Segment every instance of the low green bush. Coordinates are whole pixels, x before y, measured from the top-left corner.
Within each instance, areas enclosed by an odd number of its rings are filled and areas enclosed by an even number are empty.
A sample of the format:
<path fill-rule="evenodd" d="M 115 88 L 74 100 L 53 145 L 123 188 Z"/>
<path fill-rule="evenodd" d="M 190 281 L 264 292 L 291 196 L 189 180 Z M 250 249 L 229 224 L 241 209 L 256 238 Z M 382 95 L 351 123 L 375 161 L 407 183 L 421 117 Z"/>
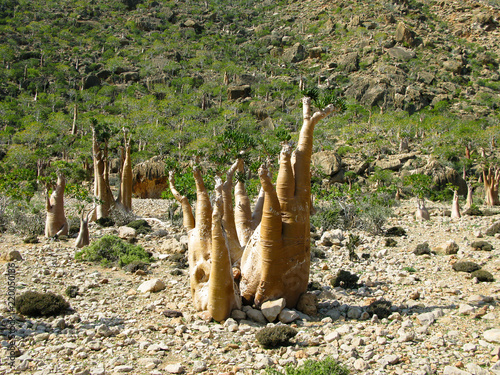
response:
<path fill-rule="evenodd" d="M 73 285 L 66 287 L 65 293 L 68 297 L 73 298 L 75 298 L 78 294 L 78 290 L 79 290 L 78 286 Z"/>
<path fill-rule="evenodd" d="M 266 327 L 257 332 L 256 337 L 259 344 L 263 347 L 269 349 L 288 345 L 291 338 L 295 337 L 297 331 L 293 328 L 289 326 L 285 325 L 279 325 L 271 327 Z"/>
<path fill-rule="evenodd" d="M 65 301 L 63 297 L 55 294 L 51 292 L 43 293 L 32 291 L 27 291 L 15 299 L 15 307 L 17 312 L 23 315 L 32 317 L 49 316 L 54 316 L 59 315 L 70 307 L 69 303 Z"/>
<path fill-rule="evenodd" d="M 110 227 L 114 225 L 115 224 L 113 220 L 110 218 L 106 217 L 102 217 L 98 219 L 97 218 L 96 223 L 102 227 Z"/>
<path fill-rule="evenodd" d="M 483 282 L 494 282 L 495 280 L 493 275 L 489 272 L 485 270 L 479 269 L 481 270 L 477 270 L 471 273 L 471 277 L 476 278 L 477 278 L 478 281 Z"/>
<path fill-rule="evenodd" d="M 458 261 L 452 265 L 453 270 L 457 271 L 458 272 L 463 272 L 472 273 L 475 271 L 479 270 L 481 267 L 477 264 L 473 262 L 469 261 Z"/>
<path fill-rule="evenodd" d="M 304 364 L 299 367 L 293 365 L 289 365 L 285 367 L 285 371 L 284 373 L 271 368 L 267 369 L 265 373 L 272 375 L 349 375 L 349 370 L 331 358 L 326 358 L 320 361 L 312 360 L 307 360 Z"/>
<path fill-rule="evenodd" d="M 146 234 L 152 231 L 151 227 L 146 220 L 140 219 L 136 220 L 134 220 L 128 223 L 126 226 L 135 229 L 137 234 Z"/>
<path fill-rule="evenodd" d="M 85 247 L 75 254 L 75 259 L 83 261 L 99 262 L 104 266 L 109 266 L 114 264 L 118 264 L 121 267 L 125 266 L 132 262 L 137 261 L 148 263 L 152 262 L 152 257 L 150 253 L 146 252 L 141 246 L 128 243 L 116 236 L 110 235 L 106 235 L 101 238 L 90 245 Z"/>

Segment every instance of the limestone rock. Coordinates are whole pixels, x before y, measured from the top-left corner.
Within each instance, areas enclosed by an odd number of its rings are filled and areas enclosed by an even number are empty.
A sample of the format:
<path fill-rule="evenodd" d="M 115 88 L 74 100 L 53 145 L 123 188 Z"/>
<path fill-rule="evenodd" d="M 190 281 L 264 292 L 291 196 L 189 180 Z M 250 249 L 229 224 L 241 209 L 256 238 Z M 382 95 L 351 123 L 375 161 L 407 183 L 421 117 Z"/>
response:
<path fill-rule="evenodd" d="M 133 228 L 126 226 L 121 226 L 120 228 L 119 226 L 118 236 L 123 239 L 128 240 L 136 238 L 137 234 L 136 230 Z"/>
<path fill-rule="evenodd" d="M 483 336 L 485 340 L 489 342 L 500 343 L 500 329 L 496 328 L 498 329 L 491 329 L 484 332 Z"/>
<path fill-rule="evenodd" d="M 281 299 L 271 301 L 267 301 L 263 303 L 261 307 L 261 311 L 266 318 L 269 322 L 274 322 L 280 313 L 286 305 L 286 302 L 284 298 L 279 298 Z"/>
<path fill-rule="evenodd" d="M 153 292 L 157 292 L 162 290 L 166 288 L 164 282 L 159 279 L 155 278 L 157 279 L 152 279 L 144 282 L 138 287 L 138 291 L 142 293 Z"/>
<path fill-rule="evenodd" d="M 295 311 L 290 309 L 284 308 L 280 313 L 278 319 L 279 317 L 280 322 L 287 324 L 299 319 L 299 314 Z"/>
<path fill-rule="evenodd" d="M 457 254 L 459 249 L 459 247 L 454 240 L 450 240 L 433 248 L 432 250 L 438 254 L 443 255 L 448 255 Z"/>
<path fill-rule="evenodd" d="M 314 153 L 311 158 L 312 166 L 320 169 L 324 173 L 329 176 L 333 176 L 334 175 L 341 170 L 342 161 L 340 156 L 336 152 L 332 151 L 319 151 L 321 152 Z"/>

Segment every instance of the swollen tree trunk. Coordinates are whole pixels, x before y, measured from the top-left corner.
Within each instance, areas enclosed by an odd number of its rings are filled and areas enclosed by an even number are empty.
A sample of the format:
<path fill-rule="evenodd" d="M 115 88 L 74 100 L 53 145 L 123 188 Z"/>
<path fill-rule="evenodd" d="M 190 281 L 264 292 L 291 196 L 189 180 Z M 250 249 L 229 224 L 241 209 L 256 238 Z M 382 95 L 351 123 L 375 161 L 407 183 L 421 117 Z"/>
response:
<path fill-rule="evenodd" d="M 461 217 L 459 203 L 459 197 L 457 189 L 456 191 L 455 189 L 452 203 L 451 218 L 454 219 L 458 219 Z"/>
<path fill-rule="evenodd" d="M 67 235 L 69 228 L 64 209 L 64 198 L 65 180 L 63 175 L 59 173 L 57 179 L 56 185 L 49 198 L 48 187 L 46 191 L 46 210 L 47 214 L 45 228 L 45 237 L 51 237 L 63 235 Z"/>
<path fill-rule="evenodd" d="M 425 201 L 426 200 L 417 198 L 417 209 L 415 214 L 416 220 L 430 220 L 430 216 L 428 211 L 426 207 L 425 206 Z"/>
<path fill-rule="evenodd" d="M 94 176 L 94 195 L 99 199 L 94 214 L 94 219 L 98 219 L 108 217 L 114 204 L 114 200 L 109 183 L 109 169 L 108 150 L 107 141 L 104 142 L 104 146 L 102 149 L 98 140 L 95 128 L 92 125 L 93 139 L 93 154 Z"/>
<path fill-rule="evenodd" d="M 500 168 L 495 168 L 492 167 L 488 168 L 483 168 L 483 183 L 486 196 L 486 204 L 491 207 L 491 206 L 500 205 L 499 194 L 500 172 Z"/>
<path fill-rule="evenodd" d="M 83 210 L 80 217 L 80 228 L 78 236 L 75 241 L 75 242 L 74 246 L 77 248 L 81 248 L 90 244 L 89 227 L 88 228 L 89 220 L 90 216 L 91 216 L 95 209 L 95 207 L 85 214 Z"/>
<path fill-rule="evenodd" d="M 120 173 L 120 185 L 119 194 L 116 203 L 126 211 L 129 212 L 132 208 L 132 183 L 133 181 L 132 172 L 131 153 L 130 138 L 127 139 L 126 131 L 124 130 L 125 145 L 122 149 L 122 153 Z"/>
<path fill-rule="evenodd" d="M 473 188 L 474 190 L 472 183 L 468 182 L 467 183 L 467 191 L 466 204 L 464 208 L 466 210 L 467 210 L 472 207 L 473 203 Z"/>
<path fill-rule="evenodd" d="M 312 149 L 313 130 L 317 122 L 335 110 L 333 104 L 311 116 L 310 98 L 305 98 L 303 102 L 304 122 L 297 147 L 293 153 L 290 145 L 284 145 L 280 157 L 280 168 L 275 188 L 265 165 L 260 167 L 259 174 L 262 190 L 252 215 L 249 201 L 242 183 L 238 182 L 235 188 L 235 200 L 237 209 L 233 212 L 230 192 L 234 172 L 241 169 L 241 161 L 236 162 L 227 173 L 227 182 L 216 184 L 216 197 L 213 210 L 199 170 L 194 168 L 194 176 L 197 190 L 196 219 L 186 197 L 182 195 L 175 189 L 172 172 L 170 176 L 170 190 L 183 209 L 184 225 L 188 231 L 189 264 L 191 290 L 195 307 L 200 310 L 208 310 L 213 318 L 220 321 L 229 317 L 231 309 L 239 306 L 240 298 L 232 278 L 239 274 L 230 268 L 241 266 L 240 295 L 248 302 L 255 302 L 258 307 L 265 301 L 284 297 L 288 307 L 295 307 L 301 294 L 307 290 L 310 264 L 310 221 L 311 201 L 310 168 Z M 240 261 L 236 250 L 238 245 L 247 244 Z"/>

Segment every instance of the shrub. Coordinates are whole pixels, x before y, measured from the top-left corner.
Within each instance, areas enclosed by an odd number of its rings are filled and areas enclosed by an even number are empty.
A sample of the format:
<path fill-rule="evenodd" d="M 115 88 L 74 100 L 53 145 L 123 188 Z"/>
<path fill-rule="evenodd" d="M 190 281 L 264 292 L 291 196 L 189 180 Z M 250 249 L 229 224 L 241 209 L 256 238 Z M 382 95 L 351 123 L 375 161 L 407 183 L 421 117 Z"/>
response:
<path fill-rule="evenodd" d="M 347 271 L 341 270 L 339 270 L 336 276 L 336 277 L 331 280 L 331 285 L 334 287 L 341 287 L 345 289 L 356 289 L 358 285 L 357 284 L 358 279 L 359 281 L 359 276 L 358 276 Z"/>
<path fill-rule="evenodd" d="M 392 304 L 390 301 L 382 300 L 377 300 L 373 302 L 368 306 L 367 311 L 371 316 L 376 315 L 381 319 L 386 318 L 388 318 L 392 313 L 391 308 Z"/>
<path fill-rule="evenodd" d="M 401 237 L 406 235 L 406 231 L 401 227 L 394 226 L 396 227 L 392 227 L 387 230 L 385 235 L 388 237 L 393 237 L 391 236 L 397 237 Z"/>
<path fill-rule="evenodd" d="M 385 245 L 387 247 L 396 247 L 397 245 L 397 241 L 392 238 L 386 238 Z"/>
<path fill-rule="evenodd" d="M 136 220 L 134 220 L 128 223 L 126 226 L 130 227 L 134 229 L 135 229 L 137 234 L 146 234 L 152 231 L 151 227 L 146 220 L 140 219 Z"/>
<path fill-rule="evenodd" d="M 46 293 L 27 291 L 15 299 L 15 307 L 17 312 L 23 315 L 32 317 L 49 316 L 54 316 L 60 314 L 69 308 L 69 303 L 65 301 L 63 297 L 50 292 Z"/>
<path fill-rule="evenodd" d="M 404 267 L 403 270 L 408 271 L 406 272 L 412 273 L 416 272 L 416 269 L 410 266 L 408 267 Z"/>
<path fill-rule="evenodd" d="M 265 348 L 274 348 L 288 345 L 291 338 L 295 337 L 297 331 L 293 328 L 289 326 L 285 325 L 278 325 L 271 327 L 266 327 L 257 332 L 256 337 L 257 340 L 260 345 Z"/>
<path fill-rule="evenodd" d="M 73 285 L 66 287 L 65 293 L 68 297 L 73 298 L 75 298 L 78 294 L 78 290 L 79 290 L 78 286 Z"/>
<path fill-rule="evenodd" d="M 113 235 L 106 235 L 97 241 L 79 251 L 75 255 L 75 259 L 80 260 L 94 262 L 99 262 L 104 266 L 108 266 L 116 263 L 121 267 L 122 267 L 134 261 L 140 261 L 146 263 L 151 263 L 151 254 L 146 252 L 141 246 L 128 243 Z"/>
<path fill-rule="evenodd" d="M 489 243 L 487 241 L 483 241 L 482 240 L 478 241 L 474 241 L 471 245 L 471 248 L 475 249 L 473 250 L 491 251 L 493 250 L 493 246 Z"/>
<path fill-rule="evenodd" d="M 485 270 L 480 270 L 482 269 L 478 270 L 477 270 L 471 273 L 471 276 L 478 279 L 478 281 L 483 282 L 494 282 L 495 280 L 492 274 L 489 272 Z"/>
<path fill-rule="evenodd" d="M 320 283 L 316 281 L 312 281 L 308 283 L 308 288 L 306 288 L 310 291 L 318 290 L 321 291 L 323 290 L 322 287 Z"/>
<path fill-rule="evenodd" d="M 479 270 L 481 267 L 477 264 L 473 262 L 469 261 L 461 261 L 454 263 L 452 266 L 453 270 L 457 271 L 458 272 L 463 272 L 472 273 L 475 271 Z"/>
<path fill-rule="evenodd" d="M 107 217 L 102 217 L 98 219 L 97 218 L 96 223 L 102 227 L 110 227 L 114 225 L 115 224 L 114 222 L 111 218 Z"/>
<path fill-rule="evenodd" d="M 266 372 L 272 375 L 349 375 L 349 370 L 345 367 L 341 365 L 331 358 L 326 358 L 320 361 L 312 360 L 305 361 L 299 368 L 293 365 L 287 365 L 285 368 L 285 373 L 280 372 L 274 369 L 267 369 Z"/>
<path fill-rule="evenodd" d="M 147 269 L 149 265 L 148 263 L 138 260 L 134 260 L 123 267 L 123 269 L 127 272 L 135 273 L 137 270 L 143 270 L 143 271 L 147 270 Z"/>
<path fill-rule="evenodd" d="M 39 243 L 38 237 L 35 235 L 31 235 L 29 236 L 24 238 L 23 241 L 26 244 L 34 244 Z"/>

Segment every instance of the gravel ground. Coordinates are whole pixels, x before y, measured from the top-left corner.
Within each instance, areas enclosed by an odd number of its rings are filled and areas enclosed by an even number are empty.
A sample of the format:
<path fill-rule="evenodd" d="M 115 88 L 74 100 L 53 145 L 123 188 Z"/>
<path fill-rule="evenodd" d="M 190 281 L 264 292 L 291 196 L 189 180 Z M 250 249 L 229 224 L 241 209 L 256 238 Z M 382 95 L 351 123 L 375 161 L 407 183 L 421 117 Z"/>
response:
<path fill-rule="evenodd" d="M 149 236 L 138 235 L 137 242 L 159 259 L 148 271 L 133 274 L 116 268 L 107 268 L 74 260 L 73 240 L 57 241 L 40 238 L 39 244 L 24 244 L 21 238 L 5 234 L 0 237 L 0 249 L 4 255 L 14 250 L 18 250 L 23 260 L 15 260 L 17 295 L 29 290 L 49 291 L 62 295 L 68 286 L 78 286 L 79 296 L 68 299 L 72 310 L 65 315 L 52 318 L 29 318 L 10 313 L 7 304 L 8 261 L 0 262 L 2 272 L 0 313 L 1 355 L 0 374 L 26 373 L 31 374 L 167 374 L 171 373 L 236 374 L 258 374 L 269 366 L 280 368 L 288 364 L 299 365 L 307 359 L 320 359 L 330 356 L 347 366 L 353 374 L 500 374 L 500 234 L 485 236 L 486 229 L 500 220 L 500 210 L 493 211 L 494 216 L 466 217 L 456 221 L 442 215 L 443 208 L 430 202 L 431 220 L 423 223 L 412 220 L 413 202 L 402 203 L 385 227 L 400 226 L 407 232 L 404 237 L 395 237 L 395 247 L 386 247 L 386 238 L 357 231 L 362 243 L 355 250 L 360 260 L 352 261 L 345 246 L 349 234 L 336 231 L 314 233 L 316 251 L 312 263 L 310 279 L 317 288 L 309 292 L 317 297 L 317 311 L 285 311 L 282 318 L 299 331 L 290 346 L 270 350 L 262 349 L 255 339 L 255 333 L 267 324 L 260 311 L 246 307 L 221 324 L 209 321 L 206 315 L 192 309 L 187 270 L 181 263 L 170 260 L 171 254 L 185 252 L 185 232 L 168 221 L 167 201 L 149 200 L 133 200 L 134 211 L 140 216 L 160 219 L 150 221 L 154 230 Z M 480 282 L 467 273 L 453 271 L 452 264 L 461 260 L 473 261 L 493 275 L 496 282 Z M 360 276 L 357 289 L 333 288 L 330 282 L 340 268 Z M 8 362 L 7 329 L 12 322 L 15 328 L 16 360 L 12 367 Z M 391 308 L 386 318 L 371 315 L 369 305 L 380 299 L 390 302 Z M 156 278 L 166 287 L 158 292 L 140 292 L 139 285 Z M 92 223 L 91 234 L 93 240 L 107 233 L 119 233 L 119 227 L 100 229 Z M 457 254 L 443 254 L 439 246 L 453 240 L 458 248 Z M 473 250 L 471 243 L 482 239 L 493 246 L 493 251 Z M 426 241 L 430 245 L 430 254 L 414 255 L 415 247 Z"/>

